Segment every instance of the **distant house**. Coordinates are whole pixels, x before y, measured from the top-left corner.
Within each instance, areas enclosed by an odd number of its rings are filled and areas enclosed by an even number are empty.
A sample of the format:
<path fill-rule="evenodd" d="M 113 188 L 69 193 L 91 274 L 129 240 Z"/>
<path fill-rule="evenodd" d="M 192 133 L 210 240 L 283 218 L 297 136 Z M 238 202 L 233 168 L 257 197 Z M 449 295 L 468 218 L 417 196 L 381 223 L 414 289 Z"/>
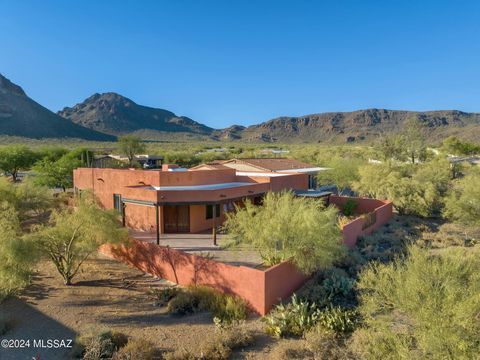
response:
<path fill-rule="evenodd" d="M 127 155 L 102 154 L 104 155 L 95 155 L 93 162 L 93 167 L 98 168 L 105 168 L 118 167 L 115 165 L 121 164 L 125 164 L 129 161 Z M 135 155 L 134 161 L 138 163 L 145 169 L 157 169 L 161 168 L 163 160 L 163 156 L 151 155 L 145 154 Z"/>
<path fill-rule="evenodd" d="M 447 158 L 452 164 L 461 163 L 468 163 L 474 165 L 480 165 L 480 156 L 470 156 L 464 157 L 454 156 L 450 156 Z"/>

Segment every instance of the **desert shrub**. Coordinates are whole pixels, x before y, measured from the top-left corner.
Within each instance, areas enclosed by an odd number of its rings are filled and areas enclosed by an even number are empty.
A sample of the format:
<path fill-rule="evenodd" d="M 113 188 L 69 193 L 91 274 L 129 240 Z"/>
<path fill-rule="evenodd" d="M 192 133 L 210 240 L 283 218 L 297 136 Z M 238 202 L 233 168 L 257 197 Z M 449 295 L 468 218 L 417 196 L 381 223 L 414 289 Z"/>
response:
<path fill-rule="evenodd" d="M 236 296 L 222 293 L 212 288 L 205 286 L 192 286 L 185 290 L 180 292 L 168 302 L 168 308 L 169 312 L 180 315 L 184 315 L 200 311 L 208 311 L 212 313 L 215 323 L 219 325 L 227 325 L 237 321 L 243 320 L 247 317 L 248 309 L 244 300 Z"/>
<path fill-rule="evenodd" d="M 388 265 L 377 264 L 368 268 L 361 274 L 358 285 L 361 300 L 359 310 L 366 327 L 354 332 L 355 348 L 359 357 L 367 359 L 392 358 L 471 359 L 477 357 L 480 352 L 480 342 L 478 336 L 480 329 L 480 322 L 476 320 L 480 311 L 480 259 L 477 252 L 463 248 L 448 248 L 434 255 L 425 250 L 412 247 L 406 259 L 399 259 Z"/>
<path fill-rule="evenodd" d="M 118 349 L 119 349 L 126 345 L 129 341 L 129 340 L 128 336 L 123 333 L 116 331 L 112 331 L 111 334 L 111 339 L 117 350 Z"/>
<path fill-rule="evenodd" d="M 352 220 L 346 216 L 339 215 L 337 221 L 338 223 L 338 227 L 341 229 L 345 228 L 343 227 L 345 226 L 351 222 Z"/>
<path fill-rule="evenodd" d="M 34 243 L 30 241 L 22 235 L 20 220 L 13 206 L 9 203 L 5 201 L 0 201 L 0 302 L 7 296 L 15 294 L 29 283 L 32 266 L 37 257 L 34 248 Z"/>
<path fill-rule="evenodd" d="M 318 325 L 322 327 L 327 330 L 332 331 L 336 333 L 345 333 L 352 332 L 355 328 L 357 320 L 357 314 L 355 310 L 343 309 L 340 307 L 336 307 L 330 306 L 325 309 L 319 313 L 318 320 Z"/>
<path fill-rule="evenodd" d="M 104 332 L 106 333 L 101 333 L 96 336 L 91 337 L 85 341 L 84 345 L 83 360 L 96 360 L 104 358 L 111 358 L 116 351 L 116 347 L 111 338 L 111 332 Z"/>
<path fill-rule="evenodd" d="M 355 298 L 353 290 L 354 280 L 342 269 L 333 267 L 324 273 L 319 273 L 311 279 L 299 290 L 297 294 L 300 299 L 305 300 L 311 303 L 315 303 L 317 307 L 322 308 L 332 304 L 345 306 L 350 305 L 355 303 Z"/>
<path fill-rule="evenodd" d="M 75 341 L 73 352 L 73 358 L 80 358 L 88 360 L 96 360 L 104 358 L 111 358 L 114 354 L 117 351 L 123 347 L 128 343 L 128 337 L 122 333 L 114 331 L 104 331 L 92 334 L 86 334 L 78 337 Z"/>
<path fill-rule="evenodd" d="M 295 339 L 286 339 L 277 343 L 269 353 L 268 360 L 289 360 L 293 359 L 298 360 L 315 360 L 313 353 L 304 342 L 299 341 Z"/>
<path fill-rule="evenodd" d="M 253 345 L 255 343 L 255 339 L 251 332 L 247 330 L 244 326 L 231 326 L 219 331 L 215 337 L 204 342 L 201 347 L 199 353 L 194 352 L 184 349 L 177 349 L 176 351 L 164 354 L 164 360 L 225 360 L 230 358 L 233 350 L 240 349 Z"/>
<path fill-rule="evenodd" d="M 146 340 L 142 339 L 136 339 L 128 341 L 126 345 L 120 348 L 113 356 L 113 360 L 151 360 L 155 358 L 156 352 L 155 346 L 150 342 Z"/>
<path fill-rule="evenodd" d="M 312 358 L 316 360 L 341 360 L 354 359 L 354 357 L 346 343 L 345 338 L 330 331 L 326 331 L 322 326 L 317 326 L 305 334 L 306 347 L 310 352 Z"/>
<path fill-rule="evenodd" d="M 179 288 L 175 287 L 167 287 L 163 288 L 150 288 L 148 292 L 149 296 L 154 299 L 156 307 L 157 306 L 163 306 L 167 305 L 170 300 L 176 296 L 179 292 Z"/>
<path fill-rule="evenodd" d="M 349 295 L 352 291 L 354 283 L 354 280 L 348 276 L 345 272 L 338 271 L 334 272 L 331 272 L 331 275 L 326 277 L 321 284 L 324 288 L 328 297 L 332 299 L 338 296 L 345 297 Z"/>
<path fill-rule="evenodd" d="M 197 296 L 190 292 L 186 291 L 182 291 L 173 298 L 168 302 L 168 311 L 173 314 L 180 315 L 184 315 L 191 314 L 199 310 L 199 300 Z"/>
<path fill-rule="evenodd" d="M 357 208 L 358 206 L 358 202 L 352 199 L 348 199 L 345 203 L 342 208 L 342 211 L 345 216 L 352 216 Z"/>
<path fill-rule="evenodd" d="M 462 225 L 480 226 L 480 171 L 474 171 L 463 178 L 455 182 L 454 186 L 446 201 L 444 213 L 444 216 Z"/>
<path fill-rule="evenodd" d="M 315 304 L 300 300 L 294 294 L 290 303 L 286 305 L 282 304 L 278 305 L 268 314 L 262 320 L 266 325 L 266 332 L 274 337 L 295 336 L 300 336 L 313 327 L 318 319 L 319 314 L 319 310 Z"/>

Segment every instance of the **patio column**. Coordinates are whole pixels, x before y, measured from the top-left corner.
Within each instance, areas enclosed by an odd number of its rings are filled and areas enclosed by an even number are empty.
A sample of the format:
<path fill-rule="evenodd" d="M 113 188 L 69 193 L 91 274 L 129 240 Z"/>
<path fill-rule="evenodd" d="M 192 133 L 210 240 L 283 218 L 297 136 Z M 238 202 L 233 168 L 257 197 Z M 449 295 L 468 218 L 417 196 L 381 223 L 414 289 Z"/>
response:
<path fill-rule="evenodd" d="M 158 246 L 160 243 L 160 234 L 159 217 L 159 207 L 158 203 L 156 204 L 155 204 L 156 222 L 156 242 Z"/>
<path fill-rule="evenodd" d="M 126 225 L 126 215 L 125 211 L 126 205 L 122 200 L 121 204 L 122 212 L 122 224 L 124 228 Z"/>
<path fill-rule="evenodd" d="M 214 204 L 212 205 L 213 211 L 213 229 L 212 227 L 213 245 L 216 246 L 217 246 L 217 241 L 216 224 L 216 215 L 217 217 L 216 210 L 216 204 Z"/>

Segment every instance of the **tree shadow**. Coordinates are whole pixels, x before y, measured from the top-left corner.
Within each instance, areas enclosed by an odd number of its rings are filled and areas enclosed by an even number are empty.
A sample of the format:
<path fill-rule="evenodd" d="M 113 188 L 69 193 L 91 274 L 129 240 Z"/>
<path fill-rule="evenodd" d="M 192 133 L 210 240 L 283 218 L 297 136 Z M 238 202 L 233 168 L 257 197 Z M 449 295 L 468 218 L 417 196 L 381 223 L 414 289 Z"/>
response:
<path fill-rule="evenodd" d="M 72 349 L 65 347 L 56 348 L 34 347 L 33 342 L 43 341 L 43 344 L 47 345 L 47 340 L 63 340 L 67 343 L 68 340 L 72 340 L 72 346 L 74 340 L 78 334 L 70 328 L 39 311 L 21 299 L 13 297 L 8 299 L 0 305 L 1 311 L 12 324 L 11 330 L 4 334 L 0 339 L 21 339 L 30 341 L 30 347 L 7 348 L 3 347 L 0 348 L 0 359 L 4 360 L 31 359 L 38 355 L 40 359 L 68 359 Z"/>

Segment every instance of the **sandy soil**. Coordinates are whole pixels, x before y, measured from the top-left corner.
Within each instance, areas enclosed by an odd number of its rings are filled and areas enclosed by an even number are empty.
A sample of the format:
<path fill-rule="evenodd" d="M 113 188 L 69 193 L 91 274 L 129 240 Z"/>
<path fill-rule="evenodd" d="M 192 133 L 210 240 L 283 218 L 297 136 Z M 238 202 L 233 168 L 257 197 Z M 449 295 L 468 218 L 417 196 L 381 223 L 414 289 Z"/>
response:
<path fill-rule="evenodd" d="M 13 322 L 13 328 L 0 339 L 44 339 L 73 339 L 80 334 L 97 330 L 114 329 L 125 333 L 134 338 L 143 338 L 151 341 L 163 350 L 172 350 L 183 347 L 193 350 L 198 349 L 202 342 L 215 334 L 215 328 L 210 315 L 205 313 L 182 317 L 173 316 L 166 313 L 166 309 L 154 306 L 154 302 L 147 294 L 149 287 L 170 286 L 163 280 L 159 280 L 113 260 L 99 257 L 86 262 L 81 273 L 77 277 L 73 286 L 64 286 L 53 265 L 45 261 L 39 265 L 30 287 L 19 298 L 10 298 L 0 305 L 0 312 Z M 32 359 L 33 356 L 40 355 L 40 359 L 70 359 L 70 349 L 44 349 L 31 347 L 20 349 L 0 349 L 0 359 Z M 257 316 L 252 316 L 245 325 L 258 333 L 258 340 L 254 348 L 244 352 L 235 354 L 233 358 L 265 358 L 274 341 L 262 333 L 262 325 Z"/>

